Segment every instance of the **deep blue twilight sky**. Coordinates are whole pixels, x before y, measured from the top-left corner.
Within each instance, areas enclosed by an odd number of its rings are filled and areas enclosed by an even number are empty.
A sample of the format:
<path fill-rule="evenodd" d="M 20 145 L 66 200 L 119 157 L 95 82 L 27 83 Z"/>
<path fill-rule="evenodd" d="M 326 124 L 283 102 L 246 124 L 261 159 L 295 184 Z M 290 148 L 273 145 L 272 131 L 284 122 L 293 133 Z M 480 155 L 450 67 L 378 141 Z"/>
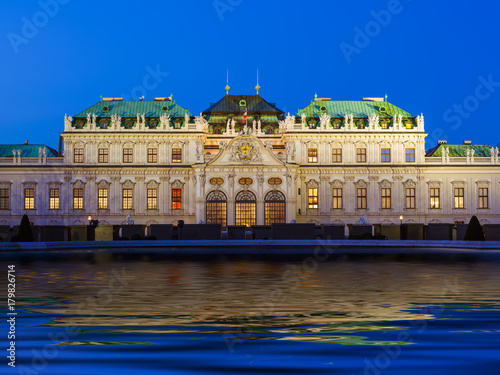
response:
<path fill-rule="evenodd" d="M 226 68 L 230 71 L 231 94 L 251 94 L 255 92 L 256 70 L 260 70 L 261 95 L 284 111 L 293 113 L 309 104 L 315 94 L 335 100 L 359 100 L 365 96 L 388 96 L 389 101 L 415 115 L 425 113 L 428 149 L 439 139 L 447 139 L 449 143 L 461 143 L 465 138 L 477 144 L 498 144 L 500 140 L 498 104 L 500 99 L 499 3 L 490 1 L 388 0 L 315 1 L 223 0 L 141 1 L 23 0 L 0 2 L 1 78 L 1 143 L 43 143 L 57 149 L 59 131 L 63 131 L 63 114 L 74 115 L 100 100 L 100 95 L 137 98 L 144 93 L 147 100 L 172 94 L 177 102 L 197 114 L 225 95 Z"/>

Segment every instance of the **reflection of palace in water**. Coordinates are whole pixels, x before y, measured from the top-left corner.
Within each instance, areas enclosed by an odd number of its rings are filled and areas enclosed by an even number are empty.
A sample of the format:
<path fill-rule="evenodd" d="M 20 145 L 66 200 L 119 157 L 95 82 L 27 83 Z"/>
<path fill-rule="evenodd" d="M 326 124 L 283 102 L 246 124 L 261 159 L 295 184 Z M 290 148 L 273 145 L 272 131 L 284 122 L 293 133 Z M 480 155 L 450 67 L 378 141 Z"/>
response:
<path fill-rule="evenodd" d="M 444 142 L 425 152 L 424 115 L 414 116 L 381 98 L 365 98 L 361 101 L 333 101 L 327 98 L 315 98 L 294 116 L 285 113 L 259 95 L 259 85 L 256 95 L 230 95 L 228 86 L 226 95 L 196 117 L 170 97 L 146 101 L 124 101 L 120 98 L 106 98 L 72 117 L 66 116 L 59 151 L 40 145 L 0 145 L 0 225 L 18 225 L 22 214 L 28 214 L 31 221 L 38 225 L 57 224 L 67 225 L 86 224 L 88 215 L 104 224 L 120 224 L 129 213 L 137 224 L 175 223 L 181 219 L 188 223 L 220 223 L 224 225 L 258 225 L 284 222 L 353 223 L 366 213 L 371 223 L 399 223 L 399 216 L 404 215 L 405 223 L 468 222 L 471 215 L 478 215 L 483 223 L 500 223 L 500 161 L 497 148 L 486 145 L 449 145 Z"/>
<path fill-rule="evenodd" d="M 146 255 L 133 262 L 119 262 L 106 254 L 94 255 L 93 260 L 48 262 L 30 261 L 23 265 L 23 277 L 19 281 L 18 292 L 21 297 L 19 304 L 31 311 L 55 316 L 53 324 L 74 327 L 86 326 L 107 327 L 126 332 L 140 328 L 148 332 L 198 331 L 203 325 L 209 332 L 239 326 L 277 330 L 307 330 L 318 333 L 332 325 L 338 330 L 368 330 L 371 322 L 429 319 L 439 316 L 443 304 L 456 304 L 457 308 L 464 308 L 463 303 L 481 303 L 486 294 L 490 300 L 499 299 L 497 264 L 484 262 L 473 265 L 466 263 L 426 263 L 411 261 L 394 261 L 398 256 L 386 256 L 383 262 L 338 260 L 318 264 L 313 273 L 299 263 L 246 260 L 199 262 L 183 262 L 165 261 L 158 258 L 147 259 Z M 420 310 L 419 305 L 434 306 L 434 310 Z"/>

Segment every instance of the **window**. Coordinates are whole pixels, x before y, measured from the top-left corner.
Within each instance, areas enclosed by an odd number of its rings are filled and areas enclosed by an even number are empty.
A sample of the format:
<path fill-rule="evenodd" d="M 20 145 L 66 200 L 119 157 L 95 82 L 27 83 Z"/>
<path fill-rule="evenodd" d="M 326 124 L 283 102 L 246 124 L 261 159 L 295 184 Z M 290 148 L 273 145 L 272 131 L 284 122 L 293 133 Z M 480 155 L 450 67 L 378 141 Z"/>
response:
<path fill-rule="evenodd" d="M 308 198 L 309 196 L 308 207 L 310 209 L 317 209 L 318 207 L 318 189 L 316 188 L 312 188 L 308 189 Z"/>
<path fill-rule="evenodd" d="M 318 161 L 318 149 L 316 148 L 309 148 L 308 151 L 308 162 L 311 163 L 317 163 Z"/>
<path fill-rule="evenodd" d="M 218 185 L 219 186 L 223 184 L 224 182 L 225 181 L 221 178 L 214 178 L 210 179 L 210 184 L 214 185 Z"/>
<path fill-rule="evenodd" d="M 123 189 L 122 192 L 122 206 L 123 210 L 130 210 L 133 208 L 133 204 L 132 189 Z"/>
<path fill-rule="evenodd" d="M 158 161 L 158 150 L 155 148 L 148 148 L 147 161 L 149 163 L 157 163 Z"/>
<path fill-rule="evenodd" d="M 384 209 L 391 209 L 391 188 L 382 188 L 381 191 L 381 208 Z"/>
<path fill-rule="evenodd" d="M 172 163 L 181 163 L 182 161 L 182 149 L 180 148 L 173 148 L 172 151 Z"/>
<path fill-rule="evenodd" d="M 256 225 L 256 197 L 251 191 L 246 190 L 239 192 L 235 199 L 235 211 L 236 225 L 242 225 L 249 226 Z"/>
<path fill-rule="evenodd" d="M 488 188 L 479 188 L 478 191 L 478 208 L 482 209 L 486 209 L 489 208 L 488 203 Z"/>
<path fill-rule="evenodd" d="M 83 209 L 83 188 L 74 188 L 73 191 L 73 209 L 75 210 L 79 210 Z"/>
<path fill-rule="evenodd" d="M 106 188 L 102 188 L 98 189 L 98 209 L 108 209 L 108 189 Z"/>
<path fill-rule="evenodd" d="M 389 148 L 384 148 L 382 149 L 381 150 L 381 162 L 390 162 L 391 160 L 391 149 Z"/>
<path fill-rule="evenodd" d="M 406 188 L 406 209 L 415 209 L 415 188 Z"/>
<path fill-rule="evenodd" d="M 367 209 L 367 188 L 357 188 L 357 209 Z"/>
<path fill-rule="evenodd" d="M 332 162 L 335 163 L 341 163 L 342 161 L 342 149 L 340 148 L 334 148 L 332 151 Z"/>
<path fill-rule="evenodd" d="M 406 158 L 406 162 L 415 162 L 415 149 L 413 148 L 406 148 L 405 150 Z"/>
<path fill-rule="evenodd" d="M 106 148 L 99 148 L 98 151 L 98 163 L 108 163 L 109 161 L 109 150 Z"/>
<path fill-rule="evenodd" d="M 147 189 L 147 209 L 150 210 L 156 210 L 157 208 L 157 189 Z"/>
<path fill-rule="evenodd" d="M 5 188 L 1 188 L 3 189 L 0 189 L 0 210 L 9 210 L 10 208 L 10 201 L 9 203 L 10 198 L 9 193 L 10 193 L 9 189 Z"/>
<path fill-rule="evenodd" d="M 357 148 L 357 162 L 360 163 L 365 163 L 367 161 L 366 158 L 366 148 Z"/>
<path fill-rule="evenodd" d="M 341 209 L 343 208 L 342 195 L 342 188 L 333 188 L 333 209 Z"/>
<path fill-rule="evenodd" d="M 59 189 L 57 188 L 50 188 L 49 191 L 49 209 L 52 210 L 58 210 L 59 208 Z"/>
<path fill-rule="evenodd" d="M 133 149 L 131 148 L 124 148 L 123 151 L 123 163 L 133 163 Z"/>
<path fill-rule="evenodd" d="M 242 178 L 239 180 L 239 184 L 244 186 L 248 186 L 252 184 L 253 182 L 254 181 L 250 178 Z"/>
<path fill-rule="evenodd" d="M 84 163 L 84 149 L 82 148 L 75 148 L 74 151 L 74 163 Z"/>
<path fill-rule="evenodd" d="M 274 223 L 286 223 L 286 199 L 284 194 L 276 190 L 268 193 L 265 198 L 265 205 L 264 209 L 265 215 L 265 225 L 271 225 Z"/>
<path fill-rule="evenodd" d="M 281 178 L 271 178 L 268 180 L 268 184 L 272 186 L 277 186 L 282 184 L 282 182 Z"/>
<path fill-rule="evenodd" d="M 454 188 L 454 208 L 457 209 L 463 209 L 464 207 L 464 188 Z"/>
<path fill-rule="evenodd" d="M 440 207 L 440 189 L 438 188 L 430 188 L 430 208 L 433 209 L 439 209 Z"/>
<path fill-rule="evenodd" d="M 206 224 L 220 224 L 224 227 L 226 226 L 227 210 L 227 199 L 224 193 L 218 190 L 210 193 L 207 198 L 206 205 Z"/>
<path fill-rule="evenodd" d="M 35 196 L 35 189 L 33 188 L 25 188 L 24 191 L 24 209 L 27 210 L 34 210 L 35 208 L 34 202 Z"/>
<path fill-rule="evenodd" d="M 174 210 L 181 209 L 182 207 L 182 190 L 180 189 L 172 189 L 172 209 Z"/>

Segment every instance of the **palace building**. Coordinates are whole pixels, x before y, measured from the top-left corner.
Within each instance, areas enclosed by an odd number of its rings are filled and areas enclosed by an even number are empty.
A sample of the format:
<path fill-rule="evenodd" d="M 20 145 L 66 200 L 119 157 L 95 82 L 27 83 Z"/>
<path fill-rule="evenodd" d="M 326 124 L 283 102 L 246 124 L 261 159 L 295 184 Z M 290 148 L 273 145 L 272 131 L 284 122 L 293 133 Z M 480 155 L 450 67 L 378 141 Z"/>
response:
<path fill-rule="evenodd" d="M 183 220 L 187 223 L 219 223 L 223 225 L 263 225 L 296 221 L 323 224 L 357 224 L 364 215 L 369 224 L 399 224 L 401 214 L 405 223 L 467 223 L 472 215 L 477 215 L 482 223 L 500 223 L 500 161 L 497 148 L 487 145 L 473 145 L 466 141 L 461 145 L 448 145 L 444 140 L 426 153 L 423 115 L 415 116 L 381 98 L 365 98 L 359 101 L 336 101 L 326 98 L 315 98 L 295 115 L 287 114 L 259 95 L 259 85 L 255 95 L 230 95 L 228 85 L 225 96 L 196 116 L 168 96 L 150 101 L 125 101 L 121 98 L 106 98 L 77 114 L 65 117 L 58 151 L 43 145 L 0 145 L 0 225 L 18 225 L 24 213 L 37 225 L 68 225 L 87 224 L 89 215 L 104 224 L 122 224 L 129 214 L 136 224 L 168 224 Z"/>

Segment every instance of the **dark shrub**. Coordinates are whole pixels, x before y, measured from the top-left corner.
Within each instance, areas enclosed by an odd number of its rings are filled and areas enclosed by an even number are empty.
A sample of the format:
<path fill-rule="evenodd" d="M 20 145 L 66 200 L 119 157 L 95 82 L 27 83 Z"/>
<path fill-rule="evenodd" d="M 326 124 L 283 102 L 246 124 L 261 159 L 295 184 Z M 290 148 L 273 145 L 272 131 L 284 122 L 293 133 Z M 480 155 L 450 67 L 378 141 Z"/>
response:
<path fill-rule="evenodd" d="M 19 228 L 18 232 L 19 242 L 33 242 L 34 240 L 33 234 L 29 219 L 27 215 L 23 215 Z"/>
<path fill-rule="evenodd" d="M 15 235 L 13 237 L 12 235 L 10 242 L 19 242 L 19 236 Z"/>
<path fill-rule="evenodd" d="M 133 236 L 132 234 L 131 240 L 134 241 L 142 240 L 142 236 L 138 234 L 134 234 Z"/>
<path fill-rule="evenodd" d="M 146 240 L 156 240 L 158 239 L 154 236 L 149 236 L 144 238 Z"/>
<path fill-rule="evenodd" d="M 477 217 L 476 216 L 472 216 L 467 228 L 464 238 L 464 240 L 469 241 L 485 241 L 484 232 L 483 234 L 482 228 Z"/>

